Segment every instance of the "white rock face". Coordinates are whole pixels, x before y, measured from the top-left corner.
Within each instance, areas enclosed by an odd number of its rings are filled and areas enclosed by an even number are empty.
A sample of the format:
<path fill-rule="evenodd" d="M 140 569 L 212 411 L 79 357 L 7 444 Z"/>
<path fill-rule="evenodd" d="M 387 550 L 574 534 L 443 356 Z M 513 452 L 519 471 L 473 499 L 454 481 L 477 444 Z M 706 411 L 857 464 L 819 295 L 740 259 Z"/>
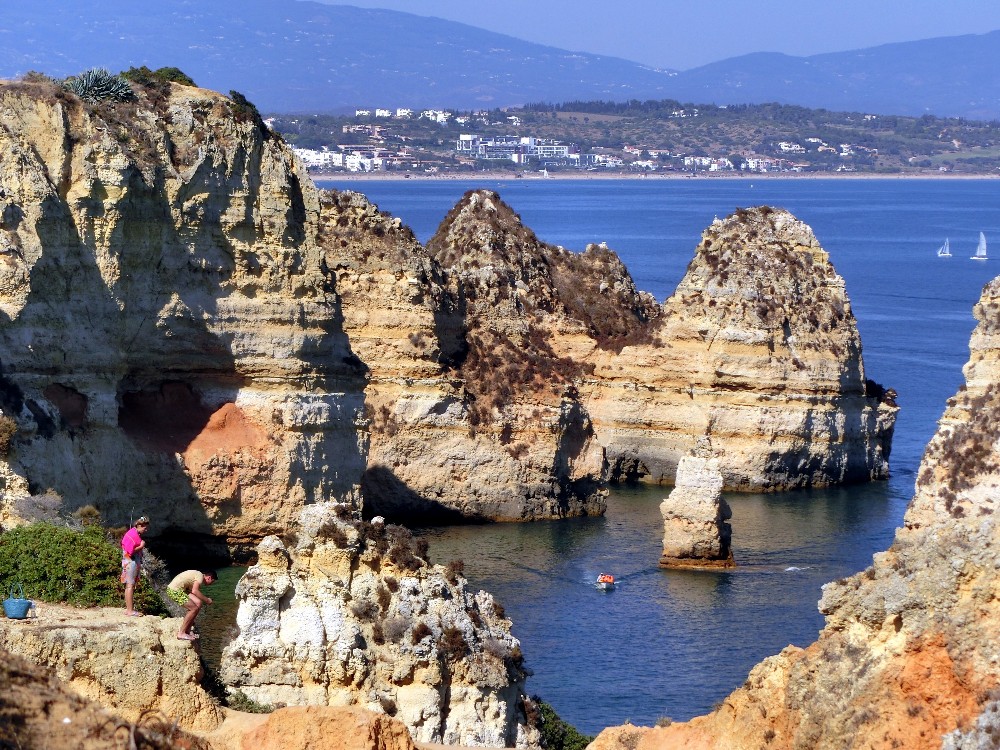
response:
<path fill-rule="evenodd" d="M 421 557 L 427 554 L 402 527 L 357 521 L 346 506 L 327 502 L 303 508 L 294 544 L 270 535 L 259 545 L 259 563 L 250 568 L 237 587 L 239 636 L 225 649 L 221 677 L 228 687 L 264 704 L 309 705 L 357 705 L 396 717 L 408 727 L 416 741 L 481 746 L 524 746 L 535 739 L 526 726 L 523 708 L 523 673 L 519 644 L 510 632 L 511 625 L 489 593 L 469 591 L 456 565 L 430 567 Z"/>
<path fill-rule="evenodd" d="M 722 497 L 723 479 L 718 460 L 702 452 L 695 452 L 679 460 L 675 488 L 659 507 L 664 520 L 663 552 L 660 561 L 662 567 L 729 567 L 734 564 L 730 547 L 731 527 L 726 521 L 731 517 L 731 509 Z"/>

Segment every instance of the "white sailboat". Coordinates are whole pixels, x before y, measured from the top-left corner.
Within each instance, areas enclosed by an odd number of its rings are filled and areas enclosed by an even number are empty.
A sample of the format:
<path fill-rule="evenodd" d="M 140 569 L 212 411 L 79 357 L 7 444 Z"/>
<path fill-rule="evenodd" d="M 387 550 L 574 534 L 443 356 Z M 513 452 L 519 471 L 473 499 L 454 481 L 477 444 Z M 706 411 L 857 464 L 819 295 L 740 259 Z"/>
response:
<path fill-rule="evenodd" d="M 937 253 L 937 257 L 952 257 L 950 250 L 949 238 L 946 238 L 945 243 L 938 249 Z"/>
<path fill-rule="evenodd" d="M 975 255 L 970 259 L 983 261 L 987 260 L 987 245 L 985 236 L 983 232 L 980 232 L 978 244 Z"/>

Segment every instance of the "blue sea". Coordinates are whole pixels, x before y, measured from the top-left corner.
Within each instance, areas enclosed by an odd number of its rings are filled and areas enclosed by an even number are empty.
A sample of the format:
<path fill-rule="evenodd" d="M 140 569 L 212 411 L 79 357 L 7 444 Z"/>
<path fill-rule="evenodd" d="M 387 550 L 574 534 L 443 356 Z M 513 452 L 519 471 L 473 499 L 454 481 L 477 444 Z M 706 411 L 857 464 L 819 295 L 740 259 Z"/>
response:
<path fill-rule="evenodd" d="M 787 209 L 811 226 L 845 282 L 861 332 L 866 376 L 898 391 L 900 408 L 891 455 L 891 480 L 855 487 L 765 495 L 731 495 L 734 554 L 739 567 L 731 572 L 661 571 L 657 566 L 662 528 L 658 507 L 668 488 L 642 486 L 613 488 L 605 517 L 556 522 L 420 529 L 430 541 L 433 562 L 462 558 L 471 583 L 492 592 L 507 610 L 532 673 L 526 688 L 551 703 L 560 716 L 588 734 L 625 721 L 648 725 L 664 716 L 681 721 L 706 712 L 743 682 L 753 664 L 791 644 L 805 646 L 814 640 L 824 621 L 817 609 L 822 584 L 867 568 L 873 553 L 889 546 L 911 496 L 918 463 L 948 399 L 959 387 L 975 322 L 971 312 L 984 284 L 1000 271 L 1000 181 L 883 179 L 640 180 L 630 181 L 520 179 L 507 181 L 329 181 L 320 186 L 364 193 L 381 209 L 399 217 L 425 242 L 465 191 L 481 187 L 497 191 L 542 240 L 579 251 L 592 242 L 605 242 L 622 257 L 637 285 L 663 301 L 682 277 L 705 227 L 738 208 L 766 204 Z M 998 240 L 996 261 L 970 260 L 981 232 Z M 592 586 L 600 572 L 613 572 L 621 583 L 609 594 Z M 955 257 L 940 260 L 935 252 L 948 237 Z"/>

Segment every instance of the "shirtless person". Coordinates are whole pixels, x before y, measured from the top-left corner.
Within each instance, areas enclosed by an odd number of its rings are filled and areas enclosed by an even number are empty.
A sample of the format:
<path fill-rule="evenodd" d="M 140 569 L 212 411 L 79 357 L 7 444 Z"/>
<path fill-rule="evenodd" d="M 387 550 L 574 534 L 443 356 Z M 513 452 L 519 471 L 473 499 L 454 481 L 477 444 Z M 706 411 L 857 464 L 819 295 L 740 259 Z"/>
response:
<path fill-rule="evenodd" d="M 207 571 L 190 570 L 177 574 L 167 586 L 167 593 L 170 599 L 182 606 L 187 610 L 176 638 L 183 640 L 196 640 L 199 636 L 190 632 L 203 604 L 212 604 L 214 600 L 202 593 L 201 587 L 211 585 L 217 578 L 215 571 Z"/>

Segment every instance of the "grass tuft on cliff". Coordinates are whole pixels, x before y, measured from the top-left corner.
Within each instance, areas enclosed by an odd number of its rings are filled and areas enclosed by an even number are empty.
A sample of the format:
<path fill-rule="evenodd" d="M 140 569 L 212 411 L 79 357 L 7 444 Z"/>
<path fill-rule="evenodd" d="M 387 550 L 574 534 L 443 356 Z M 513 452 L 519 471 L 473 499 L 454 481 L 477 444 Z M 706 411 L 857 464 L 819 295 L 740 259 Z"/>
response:
<path fill-rule="evenodd" d="M 108 539 L 106 530 L 96 525 L 90 525 L 78 530 L 43 522 L 39 522 L 5 531 L 0 535 L 0 591 L 5 599 L 11 585 L 16 581 L 22 585 L 27 598 L 43 601 L 65 603 L 77 606 L 123 606 L 124 586 L 120 583 L 121 567 L 121 548 Z M 134 603 L 138 609 L 149 614 L 167 614 L 163 602 L 145 579 L 141 579 L 136 589 Z"/>

